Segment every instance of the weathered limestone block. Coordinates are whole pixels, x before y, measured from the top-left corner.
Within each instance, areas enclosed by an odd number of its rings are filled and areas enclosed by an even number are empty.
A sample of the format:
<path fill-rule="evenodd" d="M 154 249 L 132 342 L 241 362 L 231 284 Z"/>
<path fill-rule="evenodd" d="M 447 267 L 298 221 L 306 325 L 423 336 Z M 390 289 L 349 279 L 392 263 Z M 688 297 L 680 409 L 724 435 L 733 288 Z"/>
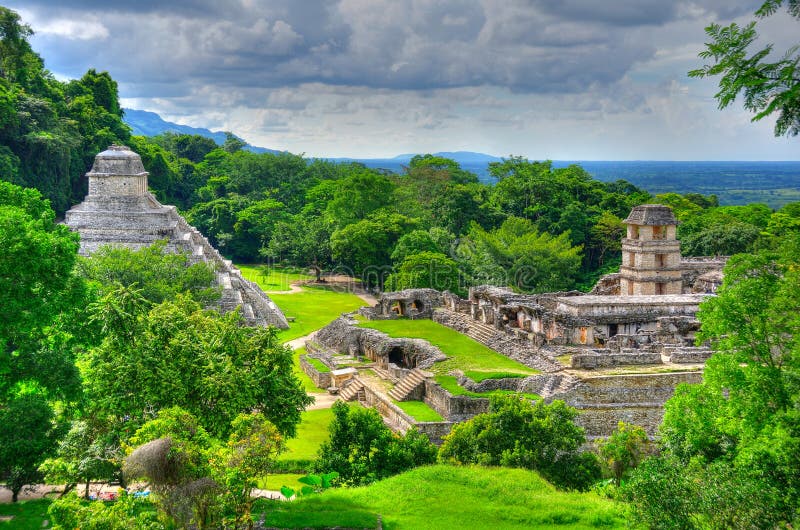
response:
<path fill-rule="evenodd" d="M 412 319 L 417 319 L 421 318 L 430 319 L 434 309 L 443 306 L 444 302 L 442 293 L 436 290 L 427 288 L 409 289 L 401 291 L 382 293 L 373 313 L 378 318 L 391 318 L 404 317 Z"/>
<path fill-rule="evenodd" d="M 571 367 L 577 369 L 593 369 L 611 367 L 626 365 L 647 365 L 662 364 L 661 353 L 639 352 L 634 353 L 574 354 L 571 358 Z"/>
<path fill-rule="evenodd" d="M 555 394 L 547 400 L 559 399 L 581 411 L 579 421 L 586 429 L 587 437 L 607 436 L 614 430 L 619 419 L 642 426 L 651 436 L 655 435 L 663 417 L 663 405 L 672 395 L 678 383 L 699 383 L 702 379 L 702 372 L 678 372 L 673 373 L 602 376 L 587 378 L 570 390 L 561 394 Z"/>
<path fill-rule="evenodd" d="M 426 380 L 425 385 L 425 397 L 424 402 L 449 421 L 457 422 L 469 419 L 477 415 L 488 411 L 489 407 L 489 398 L 473 398 L 465 396 L 454 396 L 452 395 L 432 380 Z"/>
<path fill-rule="evenodd" d="M 300 362 L 301 368 L 305 374 L 307 374 L 318 388 L 325 389 L 332 386 L 331 373 L 329 372 L 321 372 L 307 360 L 308 355 L 300 355 Z"/>

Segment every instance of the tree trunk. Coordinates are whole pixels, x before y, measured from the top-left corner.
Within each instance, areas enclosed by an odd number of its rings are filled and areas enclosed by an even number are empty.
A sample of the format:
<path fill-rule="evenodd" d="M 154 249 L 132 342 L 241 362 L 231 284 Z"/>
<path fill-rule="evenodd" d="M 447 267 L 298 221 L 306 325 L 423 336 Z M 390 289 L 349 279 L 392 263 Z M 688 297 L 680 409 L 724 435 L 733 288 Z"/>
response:
<path fill-rule="evenodd" d="M 12 503 L 16 503 L 18 501 L 18 497 L 20 490 L 21 489 L 12 489 Z"/>
<path fill-rule="evenodd" d="M 68 483 L 70 484 L 66 484 L 63 490 L 59 495 L 58 497 L 59 499 L 64 497 L 64 496 L 75 488 L 76 488 L 77 484 L 75 483 Z"/>

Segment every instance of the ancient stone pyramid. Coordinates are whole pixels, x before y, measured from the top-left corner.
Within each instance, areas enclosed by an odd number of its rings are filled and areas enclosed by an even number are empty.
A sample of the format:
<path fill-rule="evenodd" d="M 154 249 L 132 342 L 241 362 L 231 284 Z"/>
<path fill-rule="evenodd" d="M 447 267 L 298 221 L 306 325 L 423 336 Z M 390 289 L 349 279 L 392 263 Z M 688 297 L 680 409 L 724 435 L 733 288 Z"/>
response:
<path fill-rule="evenodd" d="M 218 284 L 223 288 L 220 308 L 227 312 L 241 306 L 241 313 L 249 325 L 258 326 L 272 325 L 284 329 L 288 328 L 287 320 L 278 307 L 257 285 L 243 278 L 241 272 L 219 253 L 198 230 L 188 224 L 178 213 L 176 207 L 161 205 L 148 190 L 147 177 L 140 156 L 124 146 L 113 145 L 98 154 L 89 173 L 89 191 L 84 201 L 67 212 L 65 222 L 72 230 L 80 234 L 80 254 L 89 255 L 103 245 L 119 245 L 136 249 L 149 245 L 159 240 L 167 240 L 167 250 L 188 252 L 193 260 L 210 263 L 215 268 Z"/>

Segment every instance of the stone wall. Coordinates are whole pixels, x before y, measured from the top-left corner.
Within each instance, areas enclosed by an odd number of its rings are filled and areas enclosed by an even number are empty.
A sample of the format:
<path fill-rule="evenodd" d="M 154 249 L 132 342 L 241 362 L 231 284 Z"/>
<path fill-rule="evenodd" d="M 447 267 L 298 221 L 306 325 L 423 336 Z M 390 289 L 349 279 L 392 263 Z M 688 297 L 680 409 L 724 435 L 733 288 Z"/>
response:
<path fill-rule="evenodd" d="M 308 355 L 300 355 L 300 365 L 304 373 L 307 374 L 318 388 L 323 389 L 330 388 L 332 385 L 331 376 L 331 372 L 321 372 L 306 359 Z"/>
<path fill-rule="evenodd" d="M 699 383 L 702 379 L 702 372 L 679 372 L 675 373 L 602 376 L 587 378 L 570 390 L 553 396 L 547 400 L 559 399 L 581 411 L 580 424 L 585 426 L 588 437 L 607 436 L 616 428 L 617 422 L 621 420 L 636 424 L 644 428 L 651 437 L 655 435 L 663 417 L 663 405 L 673 394 L 676 385 L 680 383 Z"/>
<path fill-rule="evenodd" d="M 489 399 L 485 398 L 473 398 L 466 396 L 454 396 L 444 389 L 433 380 L 426 380 L 425 385 L 425 395 L 424 402 L 432 408 L 444 418 L 452 422 L 458 422 L 467 420 L 478 414 L 487 412 L 489 407 Z"/>
<path fill-rule="evenodd" d="M 429 368 L 434 362 L 446 359 L 445 354 L 425 340 L 417 339 L 393 338 L 377 330 L 358 327 L 356 321 L 346 315 L 337 319 L 317 333 L 316 340 L 325 347 L 335 351 L 355 356 L 363 356 L 379 364 L 382 368 L 388 369 L 388 363 L 393 363 L 404 369 L 419 368 Z"/>
<path fill-rule="evenodd" d="M 571 367 L 577 369 L 591 369 L 611 367 L 626 365 L 645 365 L 662 364 L 661 353 L 641 352 L 632 352 L 630 353 L 599 353 L 573 354 L 571 358 Z"/>
<path fill-rule="evenodd" d="M 452 422 L 418 422 L 384 395 L 365 385 L 364 387 L 365 405 L 376 409 L 381 415 L 387 425 L 396 432 L 405 433 L 412 428 L 416 428 L 421 432 L 427 435 L 431 442 L 437 445 L 442 444 L 442 438 L 448 434 L 452 427 Z"/>

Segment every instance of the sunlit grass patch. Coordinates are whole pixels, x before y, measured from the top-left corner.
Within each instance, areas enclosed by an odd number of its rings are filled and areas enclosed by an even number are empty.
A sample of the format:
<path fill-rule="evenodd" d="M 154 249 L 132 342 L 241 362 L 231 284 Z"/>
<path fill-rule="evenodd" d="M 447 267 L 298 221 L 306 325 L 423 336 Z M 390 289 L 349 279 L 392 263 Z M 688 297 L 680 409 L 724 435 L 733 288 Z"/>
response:
<path fill-rule="evenodd" d="M 417 421 L 422 422 L 439 422 L 443 421 L 442 416 L 429 406 L 422 401 L 394 401 L 395 404 Z"/>
<path fill-rule="evenodd" d="M 299 269 L 292 268 L 272 267 L 265 265 L 248 265 L 236 264 L 235 266 L 241 271 L 244 278 L 258 284 L 264 292 L 277 291 L 285 291 L 291 289 L 291 284 L 298 281 L 313 280 L 314 276 L 308 274 Z"/>
<path fill-rule="evenodd" d="M 384 528 L 421 530 L 446 528 L 473 529 L 499 528 L 508 529 L 552 528 L 574 530 L 604 528 L 625 528 L 621 506 L 594 493 L 559 492 L 533 471 L 518 469 L 437 465 L 418 468 L 367 487 L 331 490 L 290 502 L 259 504 L 253 513 L 266 512 L 266 525 L 282 528 L 300 528 L 343 527 L 374 528 L 380 513 Z"/>
<path fill-rule="evenodd" d="M 288 319 L 294 319 L 289 322 L 290 329 L 280 331 L 278 336 L 280 340 L 287 341 L 307 335 L 325 326 L 337 318 L 343 313 L 354 311 L 365 304 L 359 297 L 351 293 L 334 291 L 336 290 L 317 287 L 304 287 L 301 292 L 286 294 L 275 294 L 269 295 Z"/>
<path fill-rule="evenodd" d="M 516 373 L 522 376 L 535 374 L 539 372 L 507 357 L 466 336 L 438 323 L 428 320 L 414 320 L 399 319 L 393 320 L 370 321 L 366 320 L 360 321 L 358 325 L 381 331 L 392 337 L 418 338 L 426 340 L 437 347 L 450 358 L 444 361 L 435 363 L 429 370 L 435 373 L 444 374 L 454 369 L 459 369 L 463 371 Z"/>

